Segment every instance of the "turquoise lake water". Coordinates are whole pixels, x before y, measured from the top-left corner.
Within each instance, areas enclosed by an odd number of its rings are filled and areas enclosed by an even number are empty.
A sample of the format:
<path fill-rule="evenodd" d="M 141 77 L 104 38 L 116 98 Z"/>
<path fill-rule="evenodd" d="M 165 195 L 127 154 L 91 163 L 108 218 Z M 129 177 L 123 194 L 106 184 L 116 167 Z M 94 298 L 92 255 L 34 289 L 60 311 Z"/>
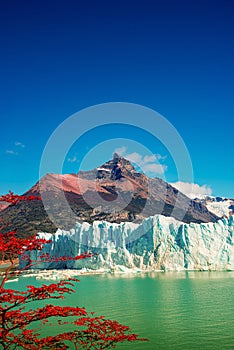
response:
<path fill-rule="evenodd" d="M 109 274 L 86 276 L 79 276 L 81 282 L 76 285 L 76 293 L 67 297 L 63 305 L 85 306 L 88 311 L 94 311 L 99 314 L 118 321 L 131 327 L 133 331 L 150 340 L 146 343 L 138 342 L 118 344 L 117 349 L 153 349 L 168 350 L 173 349 L 198 350 L 234 349 L 234 272 L 167 272 L 165 273 L 146 273 L 113 275 Z M 40 285 L 46 281 L 37 281 L 33 277 L 29 278 L 20 278 L 17 287 L 22 288 L 28 284 Z M 10 288 L 17 286 L 12 282 L 6 286 Z"/>

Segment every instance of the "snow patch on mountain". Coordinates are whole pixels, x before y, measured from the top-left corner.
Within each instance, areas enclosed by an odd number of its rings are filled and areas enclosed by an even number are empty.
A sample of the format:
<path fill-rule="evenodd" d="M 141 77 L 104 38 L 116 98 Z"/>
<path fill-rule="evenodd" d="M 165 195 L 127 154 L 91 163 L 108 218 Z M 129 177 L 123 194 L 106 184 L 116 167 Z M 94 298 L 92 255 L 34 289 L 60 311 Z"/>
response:
<path fill-rule="evenodd" d="M 205 196 L 201 197 L 203 198 L 197 199 L 196 197 L 196 200 L 199 200 L 202 204 L 206 206 L 208 210 L 216 215 L 221 218 L 224 216 L 228 217 L 233 214 L 234 210 L 234 199 L 231 199 L 223 197 Z"/>
<path fill-rule="evenodd" d="M 229 216 L 230 212 L 233 211 L 234 203 L 234 201 L 229 199 L 218 202 L 216 201 L 207 201 L 206 203 L 207 209 L 215 214 L 220 217 L 225 216 Z"/>

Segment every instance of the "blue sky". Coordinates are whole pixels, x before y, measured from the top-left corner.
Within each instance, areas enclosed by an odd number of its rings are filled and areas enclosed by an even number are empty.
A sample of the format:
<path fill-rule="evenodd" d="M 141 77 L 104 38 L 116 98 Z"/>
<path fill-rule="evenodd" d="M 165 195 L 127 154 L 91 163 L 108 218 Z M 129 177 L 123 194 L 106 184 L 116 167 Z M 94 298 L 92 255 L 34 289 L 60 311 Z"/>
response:
<path fill-rule="evenodd" d="M 107 102 L 122 101 L 144 105 L 159 112 L 173 124 L 185 142 L 193 163 L 195 184 L 211 186 L 214 195 L 234 197 L 233 130 L 234 102 L 234 3 L 230 0 L 209 0 L 113 1 L 82 1 L 68 0 L 64 1 L 26 0 L 22 2 L 12 0 L 1 3 L 0 20 L 0 49 L 0 89 L 1 93 L 0 106 L 1 124 L 0 157 L 1 170 L 0 181 L 0 194 L 12 190 L 18 193 L 24 192 L 38 180 L 40 160 L 45 145 L 52 132 L 69 116 L 86 107 Z M 172 161 L 163 146 L 135 128 L 130 131 L 125 128 L 114 129 L 110 126 L 108 130 L 98 128 L 86 134 L 72 147 L 64 164 L 64 172 L 77 172 L 82 159 L 90 149 L 110 138 L 122 138 L 121 147 L 126 147 L 126 154 L 143 152 L 142 157 L 148 155 L 139 149 L 134 150 L 134 145 L 123 140 L 131 135 L 131 139 L 140 142 L 150 149 L 152 154 L 160 154 L 163 158 L 156 160 L 166 166 L 164 176 L 167 181 L 178 181 Z M 107 151 L 98 152 L 98 156 L 93 155 L 85 166 L 96 167 L 98 161 L 104 161 L 112 150 L 109 146 Z"/>

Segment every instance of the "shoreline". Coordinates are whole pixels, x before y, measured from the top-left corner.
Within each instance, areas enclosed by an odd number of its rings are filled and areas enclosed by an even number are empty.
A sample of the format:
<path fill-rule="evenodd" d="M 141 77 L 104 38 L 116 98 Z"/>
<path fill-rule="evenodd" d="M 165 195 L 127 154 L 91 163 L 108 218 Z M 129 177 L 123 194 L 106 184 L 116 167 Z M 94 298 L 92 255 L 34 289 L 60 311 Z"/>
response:
<path fill-rule="evenodd" d="M 229 269 L 215 270 L 206 269 L 200 270 L 202 269 L 192 270 L 183 269 L 177 270 L 155 270 L 147 269 L 147 270 L 123 268 L 122 269 L 122 265 L 121 268 L 117 270 L 105 269 L 100 269 L 96 270 L 86 269 L 77 270 L 73 269 L 64 269 L 58 270 L 54 269 L 48 270 L 28 270 L 23 274 L 19 276 L 15 276 L 14 280 L 18 280 L 19 277 L 26 278 L 36 277 L 36 280 L 49 280 L 54 281 L 65 280 L 71 278 L 82 276 L 105 275 L 113 275 L 111 276 L 125 275 L 126 276 L 131 274 L 138 275 L 136 274 L 157 273 L 198 273 L 207 272 L 211 273 L 228 272 L 234 272 L 234 270 Z M 13 282 L 13 280 L 9 280 L 6 282 Z"/>

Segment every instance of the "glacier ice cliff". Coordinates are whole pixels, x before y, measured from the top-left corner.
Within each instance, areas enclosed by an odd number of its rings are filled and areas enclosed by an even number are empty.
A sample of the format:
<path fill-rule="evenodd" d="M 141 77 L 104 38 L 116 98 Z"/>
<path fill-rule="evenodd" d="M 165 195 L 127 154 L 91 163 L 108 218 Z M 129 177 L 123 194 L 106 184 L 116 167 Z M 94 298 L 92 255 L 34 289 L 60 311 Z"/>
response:
<path fill-rule="evenodd" d="M 86 268 L 94 270 L 102 268 L 110 269 L 114 270 L 117 266 L 121 266 L 132 269 L 153 270 L 234 270 L 234 246 L 233 242 L 234 226 L 234 217 L 225 218 L 221 219 L 215 223 L 206 223 L 198 224 L 194 223 L 186 224 L 172 218 L 156 215 L 146 219 L 139 224 L 128 222 L 117 224 L 104 221 L 96 221 L 91 225 L 85 222 L 76 224 L 74 228 L 69 231 L 58 229 L 55 234 L 41 233 L 38 235 L 42 238 L 50 239 L 52 242 L 46 245 L 43 251 L 55 257 L 64 256 L 76 256 L 84 252 L 90 252 L 94 254 L 91 258 L 80 260 L 53 262 L 49 263 L 39 262 L 35 267 L 39 269 L 60 269 L 64 268 L 75 269 L 79 269 Z M 34 251 L 30 253 L 32 259 L 39 259 L 40 252 Z M 20 260 L 21 267 L 26 263 L 22 260 Z"/>

